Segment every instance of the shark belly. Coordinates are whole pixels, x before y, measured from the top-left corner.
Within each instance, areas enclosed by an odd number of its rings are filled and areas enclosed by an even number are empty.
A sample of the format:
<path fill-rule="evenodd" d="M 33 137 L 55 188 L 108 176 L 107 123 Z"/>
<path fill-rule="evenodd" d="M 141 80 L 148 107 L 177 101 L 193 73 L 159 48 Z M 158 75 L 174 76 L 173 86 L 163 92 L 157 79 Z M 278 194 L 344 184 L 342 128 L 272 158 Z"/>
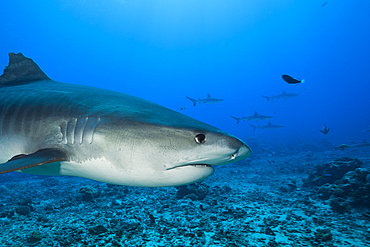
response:
<path fill-rule="evenodd" d="M 73 162 L 61 162 L 60 171 L 60 175 L 84 177 L 90 179 L 111 184 L 127 186 L 146 187 L 158 187 L 177 186 L 180 184 L 186 184 L 189 179 L 191 179 L 195 182 L 201 181 L 210 176 L 214 173 L 214 168 L 210 167 L 202 167 L 200 166 L 195 168 L 187 167 L 182 167 L 176 170 L 163 172 L 164 171 L 157 171 L 154 169 L 133 169 L 127 170 L 117 169 L 110 161 L 105 158 L 100 158 L 79 163 Z M 196 174 L 193 169 L 197 169 Z"/>

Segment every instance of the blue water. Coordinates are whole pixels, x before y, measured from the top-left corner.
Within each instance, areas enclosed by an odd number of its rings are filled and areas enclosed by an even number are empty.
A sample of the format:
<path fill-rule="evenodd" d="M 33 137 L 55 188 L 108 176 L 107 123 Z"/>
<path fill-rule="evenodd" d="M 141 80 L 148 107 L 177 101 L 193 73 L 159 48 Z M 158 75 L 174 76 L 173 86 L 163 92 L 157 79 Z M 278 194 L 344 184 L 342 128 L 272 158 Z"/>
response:
<path fill-rule="evenodd" d="M 8 52 L 21 52 L 35 61 L 53 79 L 57 81 L 94 86 L 131 94 L 157 103 L 223 129 L 243 139 L 250 137 L 287 142 L 299 140 L 315 141 L 323 138 L 335 144 L 363 141 L 370 138 L 370 133 L 362 130 L 370 127 L 369 70 L 370 60 L 369 1 L 330 1 L 322 8 L 323 0 L 237 1 L 202 0 L 170 1 L 119 0 L 103 1 L 62 0 L 46 1 L 14 0 L 1 2 L 0 11 L 0 67 L 4 68 L 8 63 Z M 237 125 L 231 115 L 240 117 L 252 115 L 254 111 L 273 116 L 272 123 L 287 126 L 280 130 L 254 130 L 246 121 Z M 222 104 L 192 106 L 186 96 L 203 99 L 208 93 L 214 97 L 226 99 Z M 297 97 L 284 101 L 267 102 L 261 95 L 273 96 L 284 91 L 301 94 Z M 296 86 L 289 85 L 281 79 L 282 73 L 305 79 L 306 83 Z M 325 122 L 332 130 L 325 136 L 319 132 Z M 267 121 L 252 123 L 266 125 Z"/>
<path fill-rule="evenodd" d="M 200 186 L 210 186 L 206 200 L 179 200 L 176 188 L 146 189 L 114 187 L 82 178 L 58 177 L 59 186 L 47 187 L 44 183 L 47 177 L 13 173 L 0 174 L 0 246 L 49 246 L 76 246 L 82 243 L 89 246 L 103 246 L 101 239 L 114 238 L 131 246 L 145 245 L 147 238 L 159 239 L 165 244 L 156 245 L 154 240 L 144 246 L 222 246 L 215 240 L 255 243 L 232 246 L 267 246 L 274 238 L 264 228 L 259 229 L 262 223 L 277 221 L 294 230 L 287 232 L 282 228 L 273 230 L 287 239 L 276 237 L 276 242 L 298 245 L 302 241 L 307 246 L 322 242 L 317 236 L 325 236 L 322 231 L 332 231 L 336 245 L 319 244 L 322 246 L 369 246 L 369 210 L 341 212 L 348 201 L 368 201 L 367 195 L 363 195 L 365 186 L 369 187 L 369 148 L 340 151 L 332 147 L 344 143 L 370 141 L 370 122 L 370 14 L 370 0 L 317 0 L 68 0 L 3 0 L 0 4 L 0 70 L 8 66 L 8 52 L 22 53 L 36 62 L 51 79 L 62 82 L 98 87 L 138 96 L 220 128 L 244 140 L 257 155 L 245 161 L 220 168 Z M 314 173 L 314 179 L 330 180 L 335 174 L 330 170 L 321 169 L 322 176 L 316 172 L 316 166 L 343 156 L 362 159 L 365 168 L 347 176 L 351 188 L 357 183 L 357 190 L 346 197 L 347 201 L 340 205 L 342 198 L 318 199 L 315 189 L 302 187 L 303 180 Z M 275 117 L 270 121 L 285 128 L 271 130 L 253 129 L 249 124 L 266 125 L 268 121 L 245 121 L 238 124 L 232 117 L 251 116 L 254 112 Z M 185 97 L 204 98 L 208 95 L 225 100 L 221 103 L 195 106 Z M 92 186 L 99 191 L 96 200 L 83 202 L 79 199 L 80 189 Z M 260 95 L 270 96 L 280 94 L 284 91 L 301 95 L 292 99 L 269 102 Z M 283 74 L 305 79 L 305 83 L 293 87 L 281 79 Z M 90 230 L 103 225 L 107 226 L 108 233 L 98 236 Z M 337 180 L 331 189 L 337 192 L 349 187 Z M 19 217 L 17 209 L 22 205 L 32 211 Z M 326 135 L 320 133 L 325 123 L 331 131 Z M 173 245 L 194 239 L 197 244 Z M 327 144 L 325 150 L 316 151 L 321 144 Z M 195 237 L 193 230 L 199 227 L 200 234 Z M 215 245 L 204 245 L 210 238 Z M 140 221 L 145 230 L 133 223 Z M 152 225 L 152 216 L 158 222 Z M 330 204 L 333 211 L 327 211 Z"/>

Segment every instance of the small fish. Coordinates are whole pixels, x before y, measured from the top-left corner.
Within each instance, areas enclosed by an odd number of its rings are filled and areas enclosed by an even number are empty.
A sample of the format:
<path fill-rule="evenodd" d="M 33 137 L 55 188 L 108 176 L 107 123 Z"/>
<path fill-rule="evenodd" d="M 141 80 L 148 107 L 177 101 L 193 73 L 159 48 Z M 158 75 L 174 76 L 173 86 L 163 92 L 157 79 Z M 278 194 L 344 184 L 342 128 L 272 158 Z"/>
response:
<path fill-rule="evenodd" d="M 294 78 L 288 75 L 282 75 L 283 80 L 290 84 L 295 84 L 304 83 L 305 80 L 303 78 L 302 80 Z"/>
<path fill-rule="evenodd" d="M 327 128 L 326 124 L 324 124 L 323 130 L 318 130 L 321 132 L 325 135 L 330 131 L 330 128 Z"/>
<path fill-rule="evenodd" d="M 322 174 L 323 177 L 328 177 L 332 176 L 332 174 Z"/>
<path fill-rule="evenodd" d="M 328 1 L 324 3 L 320 6 L 323 7 L 327 5 L 329 1 Z"/>
<path fill-rule="evenodd" d="M 186 108 L 187 107 L 182 107 L 181 110 L 185 110 Z"/>
<path fill-rule="evenodd" d="M 363 129 L 364 132 L 370 132 L 370 128 L 366 129 Z"/>

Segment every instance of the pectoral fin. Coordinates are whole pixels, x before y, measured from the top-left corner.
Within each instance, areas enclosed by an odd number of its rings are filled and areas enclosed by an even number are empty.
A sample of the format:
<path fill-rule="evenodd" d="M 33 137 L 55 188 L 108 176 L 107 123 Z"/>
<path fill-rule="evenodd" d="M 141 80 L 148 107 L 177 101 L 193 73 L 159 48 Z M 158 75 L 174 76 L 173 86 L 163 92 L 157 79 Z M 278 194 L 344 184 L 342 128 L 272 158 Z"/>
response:
<path fill-rule="evenodd" d="M 50 163 L 63 161 L 67 161 L 67 155 L 64 151 L 57 149 L 42 149 L 28 155 L 24 154 L 17 155 L 12 158 L 8 161 L 6 163 L 0 164 L 0 174 L 15 171 L 32 167 L 46 164 Z"/>

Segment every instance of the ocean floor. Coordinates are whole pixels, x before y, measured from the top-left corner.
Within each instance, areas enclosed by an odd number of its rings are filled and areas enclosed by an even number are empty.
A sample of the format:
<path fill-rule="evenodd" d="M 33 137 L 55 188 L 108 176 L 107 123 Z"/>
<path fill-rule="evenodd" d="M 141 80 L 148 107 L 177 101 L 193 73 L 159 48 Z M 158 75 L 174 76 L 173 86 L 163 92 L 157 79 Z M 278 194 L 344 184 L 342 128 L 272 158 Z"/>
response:
<path fill-rule="evenodd" d="M 299 152 L 292 155 L 278 156 L 273 153 L 255 155 L 244 161 L 218 168 L 215 174 L 203 182 L 188 186 L 165 188 L 139 188 L 110 185 L 81 178 L 36 176 L 16 173 L 0 175 L 0 246 L 199 246 L 370 246 L 370 205 L 351 206 L 347 204 L 337 207 L 328 196 L 319 196 L 320 186 L 306 186 L 305 182 L 316 166 L 335 159 L 345 157 L 356 158 L 363 162 L 362 167 L 366 169 L 370 166 L 370 155 L 368 151 L 360 150 L 353 150 L 346 152 L 333 151 L 317 152 Z M 331 173 L 322 176 L 333 176 Z"/>

